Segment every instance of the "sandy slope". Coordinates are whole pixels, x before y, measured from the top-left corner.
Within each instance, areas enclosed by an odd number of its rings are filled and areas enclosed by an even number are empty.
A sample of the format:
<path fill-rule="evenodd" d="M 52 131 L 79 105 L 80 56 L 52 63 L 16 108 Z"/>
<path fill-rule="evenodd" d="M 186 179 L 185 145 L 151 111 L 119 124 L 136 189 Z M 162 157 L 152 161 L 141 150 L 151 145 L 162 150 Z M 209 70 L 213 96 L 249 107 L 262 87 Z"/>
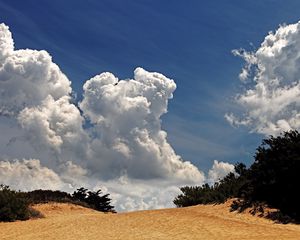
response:
<path fill-rule="evenodd" d="M 7 240 L 17 239 L 28 240 L 40 240 L 57 239 L 70 240 L 78 239 L 82 240 L 89 239 L 101 239 L 105 240 L 110 239 L 128 239 L 132 240 L 139 239 L 175 239 L 203 239 L 207 240 L 214 239 L 261 239 L 265 240 L 272 239 L 300 239 L 300 225 L 283 225 L 275 224 L 268 220 L 245 214 L 230 213 L 228 210 L 228 204 L 200 206 L 178 209 L 170 209 L 114 214 L 105 214 L 81 207 L 67 204 L 56 204 L 51 204 L 39 205 L 35 207 L 43 212 L 46 217 L 41 219 L 10 223 L 0 223 L 0 240 Z"/>

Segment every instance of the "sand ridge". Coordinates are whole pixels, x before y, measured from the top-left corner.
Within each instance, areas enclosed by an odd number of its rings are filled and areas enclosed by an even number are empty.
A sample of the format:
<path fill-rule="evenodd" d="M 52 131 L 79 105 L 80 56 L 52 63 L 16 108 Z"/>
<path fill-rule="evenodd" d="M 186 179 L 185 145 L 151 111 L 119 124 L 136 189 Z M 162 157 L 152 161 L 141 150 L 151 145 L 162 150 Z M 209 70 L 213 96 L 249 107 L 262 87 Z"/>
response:
<path fill-rule="evenodd" d="M 269 220 L 253 216 L 249 214 L 241 214 L 229 212 L 229 203 L 217 205 L 202 205 L 184 208 L 155 210 L 113 214 L 106 214 L 82 207 L 70 204 L 54 203 L 37 205 L 35 208 L 41 211 L 45 216 L 45 218 L 11 223 L 0 223 L 0 239 L 3 240 L 13 239 L 18 240 L 58 239 L 69 240 L 74 239 L 91 240 L 102 239 L 106 240 L 115 239 L 126 239 L 130 240 L 151 239 L 162 239 L 166 240 L 187 239 L 203 239 L 207 240 L 216 239 L 260 239 L 267 240 L 282 239 L 286 240 L 291 239 L 300 239 L 300 225 L 286 224 L 288 225 L 276 224 Z"/>

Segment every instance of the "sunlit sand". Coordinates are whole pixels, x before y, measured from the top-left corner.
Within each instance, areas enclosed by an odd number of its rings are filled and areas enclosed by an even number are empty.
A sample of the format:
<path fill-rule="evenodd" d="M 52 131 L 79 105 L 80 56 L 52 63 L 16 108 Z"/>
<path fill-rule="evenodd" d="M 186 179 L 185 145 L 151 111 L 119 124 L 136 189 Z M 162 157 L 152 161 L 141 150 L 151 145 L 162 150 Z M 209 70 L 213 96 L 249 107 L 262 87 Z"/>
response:
<path fill-rule="evenodd" d="M 300 239 L 300 226 L 291 224 L 284 225 L 280 224 L 276 224 L 269 220 L 253 216 L 249 214 L 241 214 L 229 212 L 229 204 L 197 206 L 178 209 L 167 209 L 114 214 L 106 214 L 78 206 L 67 204 L 50 203 L 38 205 L 35 208 L 41 211 L 45 216 L 45 218 L 20 222 L 6 223 L 0 223 L 0 239 L 5 240 L 20 239 L 24 240 L 55 239 L 71 240 L 78 239 L 98 239 L 128 239 L 132 240 L 139 239 L 204 239 L 260 239 L 264 240 L 285 239 Z"/>

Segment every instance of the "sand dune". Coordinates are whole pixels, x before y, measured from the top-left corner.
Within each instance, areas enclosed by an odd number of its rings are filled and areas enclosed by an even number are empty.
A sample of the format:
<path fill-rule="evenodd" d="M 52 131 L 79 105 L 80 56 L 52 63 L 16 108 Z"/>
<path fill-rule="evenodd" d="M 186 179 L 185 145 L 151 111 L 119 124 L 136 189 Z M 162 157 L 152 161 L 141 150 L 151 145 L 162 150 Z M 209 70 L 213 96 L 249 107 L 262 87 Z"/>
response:
<path fill-rule="evenodd" d="M 230 213 L 228 210 L 228 204 L 199 206 L 177 209 L 168 209 L 115 214 L 105 214 L 81 207 L 69 204 L 61 204 L 54 203 L 50 204 L 37 205 L 35 208 L 41 211 L 45 216 L 45 218 L 13 223 L 0 223 L 0 240 L 40 240 L 57 239 L 70 240 L 78 239 L 82 240 L 117 239 L 128 239 L 132 240 L 149 239 L 170 239 L 174 240 L 179 239 L 203 239 L 207 240 L 216 239 L 261 239 L 265 240 L 284 239 L 300 239 L 300 226 L 291 224 L 285 225 L 275 224 L 271 221 L 246 214 Z"/>

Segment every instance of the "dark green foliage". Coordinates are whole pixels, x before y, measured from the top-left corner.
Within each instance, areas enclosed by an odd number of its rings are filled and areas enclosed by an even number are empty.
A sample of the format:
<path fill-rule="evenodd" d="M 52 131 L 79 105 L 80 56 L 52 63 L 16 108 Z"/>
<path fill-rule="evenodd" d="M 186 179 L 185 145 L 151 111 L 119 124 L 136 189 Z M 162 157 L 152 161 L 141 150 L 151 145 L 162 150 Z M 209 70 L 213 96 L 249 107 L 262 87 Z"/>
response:
<path fill-rule="evenodd" d="M 111 199 L 109 198 L 109 194 L 104 194 L 106 195 L 101 196 L 101 190 L 94 192 L 82 187 L 76 190 L 72 195 L 68 193 L 60 191 L 44 190 L 36 190 L 26 193 L 24 193 L 29 202 L 34 204 L 38 203 L 55 202 L 64 202 L 82 205 L 82 206 L 95 209 L 95 210 L 105 212 L 115 212 L 114 207 L 110 205 Z"/>
<path fill-rule="evenodd" d="M 193 187 L 186 186 L 179 189 L 182 191 L 182 194 L 178 195 L 173 202 L 177 207 L 182 207 L 191 206 L 199 204 L 206 204 L 207 202 L 207 195 L 212 192 L 212 188 L 207 184 L 206 184 L 202 186 L 191 186 Z"/>
<path fill-rule="evenodd" d="M 200 204 L 221 203 L 225 202 L 229 198 L 236 197 L 239 193 L 241 186 L 245 181 L 244 176 L 247 171 L 245 165 L 241 163 L 237 163 L 235 167 L 235 171 L 241 175 L 237 175 L 233 173 L 229 173 L 228 175 L 212 186 L 205 184 L 201 186 L 193 186 L 191 187 L 187 186 L 180 188 L 183 194 L 178 195 L 173 202 L 178 207 L 182 207 L 195 205 Z"/>
<path fill-rule="evenodd" d="M 92 208 L 98 211 L 107 212 L 114 212 L 114 207 L 110 205 L 111 200 L 108 196 L 110 195 L 108 194 L 101 196 L 101 190 L 94 192 L 82 187 L 76 190 L 72 195 L 68 193 L 60 191 L 44 190 L 36 190 L 26 193 L 24 193 L 29 202 L 34 204 L 38 203 L 55 202 L 63 202 L 77 204 L 81 205 L 85 207 Z"/>
<path fill-rule="evenodd" d="M 181 188 L 182 193 L 174 199 L 174 204 L 179 207 L 198 204 L 217 203 L 223 202 L 229 198 L 241 198 L 237 201 L 232 204 L 232 210 L 242 211 L 249 207 L 254 207 L 254 211 L 261 211 L 264 204 L 280 210 L 280 212 L 272 215 L 270 218 L 274 219 L 274 216 L 279 216 L 279 221 L 285 221 L 288 219 L 300 220 L 300 196 L 297 191 L 299 189 L 300 179 L 298 176 L 300 172 L 300 135 L 297 130 L 284 133 L 277 137 L 270 136 L 268 139 L 264 139 L 256 151 L 254 163 L 247 169 L 245 165 L 240 163 L 235 165 L 235 171 L 237 175 L 231 173 L 217 183 L 213 186 L 204 185 L 201 187 L 185 187 Z"/>
<path fill-rule="evenodd" d="M 74 193 L 72 195 L 73 198 L 82 202 L 85 202 L 88 195 L 87 192 L 89 190 L 82 187 L 78 189 L 76 190 L 78 191 L 74 191 Z"/>
<path fill-rule="evenodd" d="M 30 215 L 29 209 L 28 208 L 29 204 L 23 193 L 14 191 L 10 189 L 9 188 L 8 186 L 0 185 L 0 221 L 7 221 L 24 220 L 29 219 Z"/>
<path fill-rule="evenodd" d="M 29 192 L 25 193 L 29 201 L 34 204 L 40 203 L 55 202 L 69 202 L 72 200 L 72 196 L 68 193 L 60 191 L 44 190 L 38 189 L 40 190 L 36 190 Z"/>
<path fill-rule="evenodd" d="M 115 212 L 114 207 L 110 205 L 111 201 L 110 197 L 109 199 L 109 194 L 104 194 L 102 197 L 100 188 L 98 191 L 87 191 L 89 190 L 84 188 L 80 188 L 75 191 L 72 196 L 73 198 L 74 199 L 87 204 L 92 208 L 99 211 L 106 212 Z"/>
<path fill-rule="evenodd" d="M 115 212 L 114 207 L 110 204 L 111 200 L 108 193 L 101 196 L 101 189 L 95 192 L 82 188 L 80 188 L 71 195 L 68 193 L 60 191 L 44 190 L 36 190 L 29 192 L 19 192 L 12 190 L 7 186 L 3 185 L 0 185 L 0 221 L 6 221 L 25 220 L 31 218 L 42 217 L 42 214 L 29 206 L 33 204 L 52 202 L 60 202 L 76 204 L 81 205 L 85 207 L 92 208 L 98 211 L 107 212 Z"/>
<path fill-rule="evenodd" d="M 288 215 L 296 220 L 300 220 L 300 196 L 297 191 L 299 188 L 300 181 L 299 177 L 300 167 L 300 134 L 296 131 L 289 131 L 291 132 L 286 132 L 277 137 L 271 137 L 263 140 L 262 144 L 257 149 L 255 156 L 255 161 L 252 165 L 249 170 L 248 184 L 244 186 L 245 195 L 244 198 L 248 201 L 265 201 L 269 206 L 280 209 L 281 212 Z"/>

